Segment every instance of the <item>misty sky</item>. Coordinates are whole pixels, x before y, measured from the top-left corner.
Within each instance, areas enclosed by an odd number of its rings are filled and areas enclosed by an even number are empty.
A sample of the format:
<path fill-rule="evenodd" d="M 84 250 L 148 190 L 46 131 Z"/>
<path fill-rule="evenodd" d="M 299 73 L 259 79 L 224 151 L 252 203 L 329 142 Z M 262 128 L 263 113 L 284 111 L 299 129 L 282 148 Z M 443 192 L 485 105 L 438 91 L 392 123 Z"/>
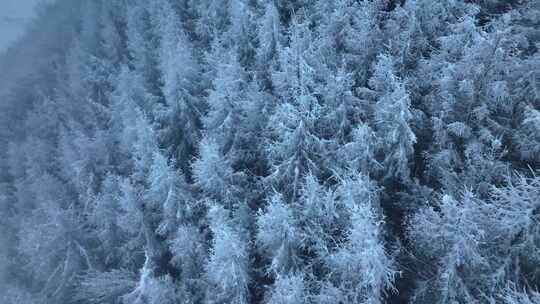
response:
<path fill-rule="evenodd" d="M 28 20 L 32 18 L 36 4 L 42 0 L 0 0 L 0 51 L 3 51 L 7 47 L 24 32 L 24 26 Z"/>

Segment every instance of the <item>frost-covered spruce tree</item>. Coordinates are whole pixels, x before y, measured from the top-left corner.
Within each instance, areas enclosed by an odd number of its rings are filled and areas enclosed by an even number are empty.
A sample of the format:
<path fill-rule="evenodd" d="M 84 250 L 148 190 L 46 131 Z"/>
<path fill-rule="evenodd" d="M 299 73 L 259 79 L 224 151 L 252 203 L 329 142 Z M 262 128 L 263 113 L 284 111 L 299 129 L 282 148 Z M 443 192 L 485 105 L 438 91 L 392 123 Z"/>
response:
<path fill-rule="evenodd" d="M 212 139 L 203 139 L 200 144 L 200 156 L 193 164 L 193 171 L 195 183 L 206 195 L 209 198 L 213 198 L 221 201 L 229 206 L 234 202 L 235 195 L 239 193 L 234 183 L 235 175 L 230 162 L 220 151 L 220 146 Z"/>
<path fill-rule="evenodd" d="M 318 89 L 324 102 L 321 115 L 320 129 L 321 137 L 325 139 L 324 144 L 327 155 L 324 160 L 324 166 L 345 175 L 349 169 L 360 170 L 365 173 L 376 173 L 381 167 L 375 157 L 377 143 L 377 135 L 368 124 L 371 106 L 367 100 L 360 99 L 354 92 L 351 73 L 346 73 L 342 67 L 335 71 L 326 71 L 329 75 Z"/>
<path fill-rule="evenodd" d="M 293 213 L 289 205 L 287 205 L 281 195 L 275 194 L 270 200 L 268 205 L 264 211 L 260 211 L 257 216 L 257 243 L 260 249 L 271 262 L 267 270 L 269 275 L 286 274 L 293 273 L 300 268 L 299 251 L 303 244 L 301 234 L 296 225 Z"/>
<path fill-rule="evenodd" d="M 327 63 L 334 69 L 341 66 L 349 73 L 354 75 L 351 79 L 356 85 L 366 86 L 370 71 L 364 67 L 372 65 L 381 49 L 383 41 L 385 40 L 381 27 L 383 18 L 385 1 L 364 1 L 360 2 L 348 0 L 341 0 L 337 1 L 318 1 L 316 15 L 322 19 L 320 27 L 321 41 L 321 52 L 326 58 Z"/>
<path fill-rule="evenodd" d="M 190 187 L 186 182 L 184 176 L 174 168 L 174 163 L 170 163 L 162 153 L 156 152 L 153 156 L 151 170 L 149 174 L 149 186 L 144 196 L 145 201 L 155 204 L 161 214 L 159 226 L 156 230 L 157 233 L 165 237 L 176 231 L 177 226 L 181 223 L 189 222 L 194 202 Z"/>
<path fill-rule="evenodd" d="M 312 18 L 321 16 L 322 20 L 317 29 L 318 33 L 312 43 L 315 52 L 314 58 L 310 62 L 316 76 L 315 90 L 321 101 L 322 109 L 318 126 L 319 136 L 325 139 L 324 143 L 326 151 L 325 166 L 344 174 L 349 167 L 355 170 L 359 169 L 360 161 L 363 171 L 369 167 L 371 172 L 375 172 L 380 166 L 371 155 L 374 153 L 375 135 L 368 126 L 373 110 L 364 91 L 354 88 L 359 85 L 366 86 L 367 79 L 359 80 L 370 74 L 369 69 L 362 69 L 357 67 L 373 64 L 378 46 L 383 39 L 377 23 L 380 18 L 380 11 L 383 7 L 379 1 L 357 3 L 353 1 L 346 0 L 333 2 L 321 1 L 317 3 L 317 10 Z M 351 151 L 360 147 L 368 154 L 357 158 L 354 154 L 363 155 L 362 151 Z M 362 15 L 360 20 L 356 12 Z M 364 76 L 359 75 L 360 69 Z"/>
<path fill-rule="evenodd" d="M 528 292 L 525 290 L 521 290 L 510 284 L 503 291 L 499 292 L 496 296 L 492 296 L 489 300 L 493 303 L 496 303 L 496 301 L 500 301 L 501 303 L 510 304 L 520 303 L 527 304 L 535 304 L 540 303 L 540 294 L 536 291 Z"/>
<path fill-rule="evenodd" d="M 345 174 L 349 170 L 356 170 L 366 175 L 379 172 L 382 168 L 382 166 L 375 157 L 377 141 L 376 135 L 372 128 L 366 123 L 362 123 L 353 128 L 351 134 L 351 141 L 339 146 L 335 155 L 336 158 L 334 164 L 335 170 L 341 174 Z"/>
<path fill-rule="evenodd" d="M 382 303 L 384 294 L 394 291 L 394 282 L 399 273 L 394 261 L 385 245 L 385 223 L 379 203 L 378 192 L 379 190 L 368 177 L 358 173 L 348 176 L 344 176 L 336 190 L 336 194 L 343 206 L 347 209 L 348 215 L 347 225 L 342 228 L 347 230 L 346 234 L 335 250 L 327 258 L 327 263 L 331 270 L 329 276 L 330 283 L 337 288 L 340 296 L 345 303 Z"/>
<path fill-rule="evenodd" d="M 222 49 L 225 53 L 220 55 L 222 59 L 216 68 L 216 74 L 207 98 L 208 110 L 203 118 L 204 128 L 204 142 L 214 142 L 221 157 L 226 160 L 238 175 L 252 175 L 252 172 L 259 172 L 265 167 L 262 158 L 261 147 L 263 140 L 260 135 L 266 125 L 268 108 L 271 100 L 270 96 L 262 91 L 257 80 L 252 78 L 249 72 L 239 63 L 237 49 L 227 50 Z M 200 157 L 205 157 L 204 154 L 210 151 L 201 146 Z"/>
<path fill-rule="evenodd" d="M 228 27 L 230 21 L 229 19 L 228 8 L 232 0 L 221 1 L 211 0 L 204 0 L 198 2 L 196 5 L 198 17 L 195 24 L 195 30 L 197 33 L 204 46 L 209 47 L 215 38 L 223 33 Z"/>
<path fill-rule="evenodd" d="M 250 279 L 248 267 L 249 267 L 248 243 L 246 240 L 246 236 L 235 224 L 230 217 L 231 212 L 219 205 L 213 205 L 209 211 L 210 221 L 210 227 L 213 237 L 211 253 L 206 268 L 206 276 L 210 285 L 207 291 L 207 301 L 210 303 L 224 303 L 240 304 L 249 303 L 248 283 Z"/>
<path fill-rule="evenodd" d="M 254 46 L 255 27 L 254 18 L 254 2 L 249 0 L 231 0 L 227 6 L 230 25 L 222 40 L 226 43 L 230 49 L 235 49 L 240 63 L 245 67 L 249 67 L 253 65 L 253 61 L 255 53 Z"/>
<path fill-rule="evenodd" d="M 131 85 L 139 89 L 141 92 L 139 104 L 143 111 L 152 118 L 154 109 L 158 104 L 163 102 L 161 94 L 161 84 L 158 58 L 159 50 L 159 46 L 155 31 L 153 30 L 151 16 L 149 10 L 149 4 L 143 1 L 135 0 L 126 7 L 125 28 L 127 55 L 129 59 L 128 63 L 131 69 L 136 72 L 136 78 L 133 79 Z"/>
<path fill-rule="evenodd" d="M 373 109 L 375 122 L 375 129 L 379 138 L 381 138 L 380 149 L 379 153 L 383 156 L 381 162 L 385 169 L 385 178 L 395 177 L 407 183 L 410 178 L 409 162 L 413 155 L 416 138 L 410 126 L 410 121 L 412 118 L 410 97 L 404 85 L 394 72 L 394 63 L 392 57 L 385 55 L 380 55 L 374 68 L 374 72 L 369 82 L 377 97 L 376 102 Z"/>
<path fill-rule="evenodd" d="M 463 193 L 459 201 L 447 195 L 442 198 L 436 209 L 429 207 L 421 210 L 412 218 L 409 232 L 409 236 L 423 268 L 422 277 L 426 276 L 426 282 L 419 283 L 415 299 L 421 303 L 443 303 L 457 301 L 488 303 L 488 299 L 500 301 L 521 298 L 526 301 L 528 293 L 534 293 L 532 286 L 536 286 L 538 279 L 531 271 L 539 264 L 538 253 L 537 226 L 534 219 L 537 211 L 538 180 L 537 176 L 527 177 L 517 175 L 507 178 L 506 185 L 491 188 L 488 201 L 480 200 L 469 191 Z M 523 294 L 518 293 L 519 289 L 523 289 Z"/>
<path fill-rule="evenodd" d="M 515 106 L 510 95 L 509 83 L 503 79 L 510 77 L 508 66 L 513 65 L 512 60 L 506 47 L 504 26 L 497 25 L 499 21 L 493 22 L 488 29 L 476 27 L 475 15 L 479 14 L 479 7 L 473 4 L 455 3 L 449 7 L 437 8 L 456 11 L 456 15 L 461 17 L 456 20 L 452 18 L 450 27 L 444 27 L 444 32 L 439 39 L 440 51 L 431 60 L 421 63 L 420 72 L 433 80 L 422 85 L 423 89 L 429 84 L 433 85 L 425 99 L 428 107 L 435 135 L 433 148 L 429 162 L 438 164 L 431 166 L 430 173 L 443 184 L 447 192 L 457 194 L 463 182 L 485 198 L 488 183 L 500 183 L 506 172 L 506 165 L 499 160 L 507 153 L 505 134 L 510 126 L 508 123 L 517 118 L 512 113 Z M 475 170 L 461 170 L 473 166 Z M 441 102 L 431 103 L 435 98 Z"/>
<path fill-rule="evenodd" d="M 118 214 L 120 212 L 121 178 L 113 174 L 108 173 L 105 178 L 102 185 L 100 193 L 96 195 L 94 204 L 90 206 L 91 210 L 88 210 L 90 221 L 95 226 L 97 238 L 100 242 L 100 252 L 103 259 L 102 261 L 104 265 L 115 265 L 129 266 L 129 259 L 122 259 L 123 251 L 128 240 L 128 236 L 121 226 Z"/>
<path fill-rule="evenodd" d="M 518 175 L 508 177 L 504 186 L 491 188 L 493 206 L 497 209 L 492 230 L 496 236 L 498 251 L 502 256 L 498 268 L 501 274 L 501 279 L 510 281 L 520 287 L 529 288 L 538 284 L 540 278 L 534 273 L 540 264 L 540 239 L 538 238 L 540 226 L 538 220 L 540 209 L 539 197 L 540 193 L 540 179 L 535 171 L 532 176 Z"/>
<path fill-rule="evenodd" d="M 275 1 L 267 1 L 262 8 L 263 11 L 257 24 L 257 29 L 256 40 L 259 46 L 256 48 L 255 61 L 255 67 L 258 77 L 262 80 L 264 80 L 265 87 L 270 87 L 271 85 L 270 67 L 276 64 L 279 49 L 281 48 L 281 36 L 280 15 L 275 5 Z"/>
<path fill-rule="evenodd" d="M 178 301 L 179 297 L 178 293 L 182 293 L 184 300 L 188 301 L 201 297 L 200 292 L 196 292 L 194 286 L 201 283 L 199 276 L 193 274 L 195 268 L 198 272 L 202 271 L 202 263 L 184 251 L 180 251 L 179 246 L 194 246 L 193 250 L 202 255 L 202 240 L 198 239 L 197 221 L 192 218 L 196 212 L 190 187 L 186 183 L 183 177 L 165 157 L 157 145 L 155 134 L 152 127 L 140 112 L 134 112 L 139 114 L 135 117 L 139 123 L 134 132 L 136 143 L 133 156 L 133 174 L 124 181 L 122 188 L 121 205 L 123 210 L 122 223 L 132 235 L 140 235 L 144 238 L 131 246 L 141 246 L 144 251 L 144 263 L 139 271 L 139 278 L 137 283 L 131 291 L 123 297 L 125 302 L 144 303 L 148 301 L 155 303 L 162 301 Z M 187 231 L 191 233 L 191 238 L 184 236 Z M 133 257 L 140 261 L 140 256 Z"/>
<path fill-rule="evenodd" d="M 307 303 L 309 300 L 308 296 L 308 292 L 306 289 L 306 284 L 303 279 L 301 274 L 293 274 L 291 275 L 278 275 L 276 279 L 275 285 L 272 290 L 268 297 L 267 303 L 272 304 L 297 304 Z"/>
<path fill-rule="evenodd" d="M 270 137 L 265 147 L 272 167 L 269 181 L 286 194 L 287 199 L 297 196 L 301 180 L 307 173 L 322 174 L 321 161 L 323 146 L 316 130 L 316 125 L 320 115 L 321 108 L 318 98 L 314 95 L 315 77 L 314 71 L 310 64 L 310 59 L 315 55 L 309 44 L 313 38 L 312 33 L 306 24 L 294 19 L 289 29 L 290 43 L 279 54 L 279 63 L 277 69 L 273 71 L 272 78 L 278 98 L 276 108 L 268 122 Z"/>
<path fill-rule="evenodd" d="M 165 102 L 154 105 L 156 120 L 159 124 L 160 142 L 162 146 L 166 146 L 171 156 L 175 158 L 182 169 L 186 174 L 190 174 L 188 163 L 195 154 L 201 131 L 201 112 L 204 108 L 201 97 L 202 93 L 199 85 L 201 74 L 200 67 L 195 56 L 192 43 L 183 29 L 183 23 L 189 20 L 181 20 L 170 0 L 154 1 L 150 5 L 149 12 L 151 20 L 152 31 L 159 42 L 157 49 L 157 58 L 161 94 Z"/>
<path fill-rule="evenodd" d="M 304 303 L 309 295 L 304 278 L 304 266 L 301 256 L 302 251 L 305 247 L 301 229 L 298 228 L 298 224 L 295 219 L 293 209 L 286 203 L 281 195 L 275 194 L 270 200 L 264 211 L 260 211 L 257 215 L 257 230 L 256 239 L 259 251 L 268 262 L 264 270 L 266 277 L 273 278 L 273 283 L 265 293 L 265 302 L 270 303 Z"/>
<path fill-rule="evenodd" d="M 302 182 L 302 186 L 300 190 L 300 197 L 297 202 L 291 204 L 298 222 L 299 230 L 305 243 L 304 250 L 318 259 L 326 257 L 330 252 L 334 250 L 340 240 L 343 236 L 343 230 L 346 229 L 346 223 L 344 219 L 347 215 L 345 207 L 337 198 L 337 194 L 323 184 L 312 174 L 308 174 Z"/>
<path fill-rule="evenodd" d="M 489 295 L 496 291 L 497 278 L 493 275 L 488 254 L 494 254 L 485 247 L 489 246 L 490 236 L 490 216 L 494 216 L 491 206 L 478 199 L 469 191 L 465 191 L 459 201 L 445 194 L 435 207 L 427 207 L 419 211 L 412 219 L 410 225 L 409 236 L 420 259 L 432 267 L 424 269 L 426 278 L 425 282 L 419 282 L 414 299 L 420 303 L 435 303 L 476 302 L 484 295 Z"/>
<path fill-rule="evenodd" d="M 205 130 L 208 138 L 215 140 L 219 147 L 222 154 L 229 154 L 228 157 L 232 161 L 236 162 L 237 158 L 234 154 L 238 153 L 238 142 L 237 138 L 241 136 L 239 128 L 241 128 L 246 115 L 244 112 L 245 104 L 256 102 L 247 97 L 248 83 L 247 74 L 240 64 L 237 58 L 236 52 L 234 50 L 221 55 L 223 60 L 216 69 L 216 76 L 213 81 L 213 88 L 208 97 L 208 112 L 204 119 Z"/>
<path fill-rule="evenodd" d="M 143 250 L 144 256 L 134 256 L 139 262 L 142 258 L 144 263 L 139 271 L 139 279 L 133 290 L 124 296 L 124 302 L 144 303 L 146 301 L 175 301 L 175 286 L 173 289 L 171 273 L 175 273 L 174 269 L 168 266 L 170 256 L 167 244 L 163 240 L 173 232 L 170 225 L 175 223 L 175 211 L 186 207 L 179 205 L 186 202 L 178 196 L 182 184 L 182 180 L 175 170 L 171 168 L 158 147 L 154 129 L 140 110 L 130 112 L 136 115 L 130 119 L 136 124 L 128 127 L 133 129 L 129 132 L 134 140 L 132 155 L 132 173 L 123 181 L 121 200 L 124 227 L 133 235 L 142 236 L 142 240 L 134 244 Z M 154 294 L 154 289 L 162 290 L 163 295 Z M 164 211 L 173 212 L 173 214 L 165 214 Z"/>

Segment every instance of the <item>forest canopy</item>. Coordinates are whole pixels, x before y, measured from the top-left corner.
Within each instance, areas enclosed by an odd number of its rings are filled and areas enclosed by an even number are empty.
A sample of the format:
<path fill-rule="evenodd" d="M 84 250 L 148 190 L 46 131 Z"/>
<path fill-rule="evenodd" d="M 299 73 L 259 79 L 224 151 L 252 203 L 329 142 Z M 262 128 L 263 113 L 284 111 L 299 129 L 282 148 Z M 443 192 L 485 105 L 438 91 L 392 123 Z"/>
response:
<path fill-rule="evenodd" d="M 241 304 L 408 303 L 445 304 L 467 303 L 540 304 L 540 1 L 530 0 L 126 0 L 57 0 L 44 3 L 26 33 L 0 57 L 0 302 L 7 304 L 126 304 L 219 303 Z"/>

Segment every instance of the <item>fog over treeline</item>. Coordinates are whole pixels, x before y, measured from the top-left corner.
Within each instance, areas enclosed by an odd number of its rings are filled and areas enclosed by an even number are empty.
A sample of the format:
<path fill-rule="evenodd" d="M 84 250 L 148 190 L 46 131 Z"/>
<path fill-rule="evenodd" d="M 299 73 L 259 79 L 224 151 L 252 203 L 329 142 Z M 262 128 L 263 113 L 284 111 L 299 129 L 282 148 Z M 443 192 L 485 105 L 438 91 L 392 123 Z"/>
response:
<path fill-rule="evenodd" d="M 7 48 L 23 34 L 25 29 L 25 25 L 35 16 L 36 8 L 39 8 L 41 3 L 54 1 L 52 0 L 2 0 L 0 6 L 0 52 L 3 52 Z"/>
<path fill-rule="evenodd" d="M 540 0 L 511 0 L 55 0 L 43 4 L 25 34 L 0 55 L 0 304 L 248 304 L 421 303 L 430 304 L 540 304 Z"/>

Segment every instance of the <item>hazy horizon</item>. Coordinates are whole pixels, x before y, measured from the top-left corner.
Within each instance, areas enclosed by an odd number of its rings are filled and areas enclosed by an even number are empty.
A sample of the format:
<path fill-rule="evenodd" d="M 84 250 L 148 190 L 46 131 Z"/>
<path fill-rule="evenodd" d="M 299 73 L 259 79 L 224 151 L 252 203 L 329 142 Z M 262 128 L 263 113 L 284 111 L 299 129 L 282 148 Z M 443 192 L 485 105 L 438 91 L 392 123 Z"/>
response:
<path fill-rule="evenodd" d="M 24 33 L 25 25 L 34 17 L 36 4 L 42 0 L 2 0 L 2 10 L 0 10 L 0 53 L 6 49 L 17 39 Z"/>

